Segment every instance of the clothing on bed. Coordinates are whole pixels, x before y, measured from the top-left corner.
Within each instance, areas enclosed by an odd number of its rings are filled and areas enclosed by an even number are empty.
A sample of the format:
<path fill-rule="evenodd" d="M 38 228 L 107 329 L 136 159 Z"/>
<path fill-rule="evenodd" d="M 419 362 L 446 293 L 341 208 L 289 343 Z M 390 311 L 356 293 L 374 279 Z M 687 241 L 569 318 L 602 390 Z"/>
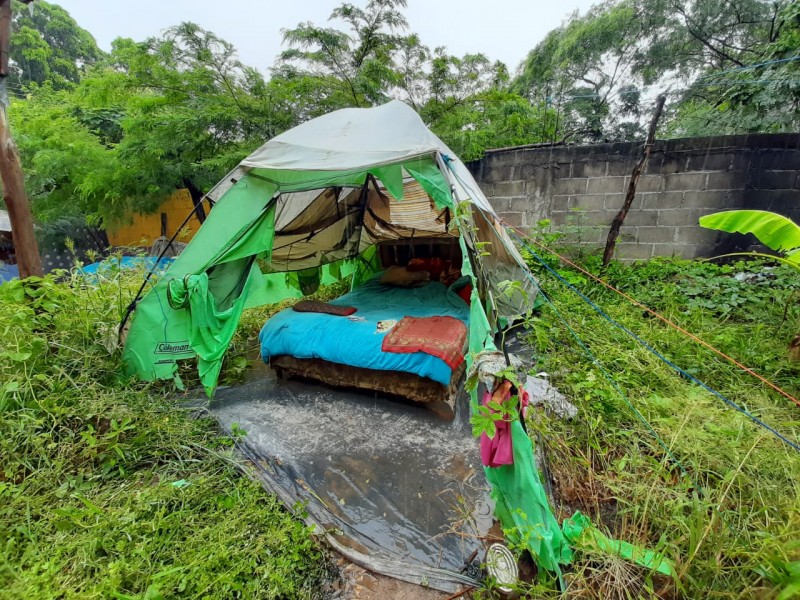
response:
<path fill-rule="evenodd" d="M 268 362 L 271 356 L 289 355 L 299 358 L 317 358 L 331 362 L 377 370 L 391 370 L 412 373 L 448 385 L 452 375 L 452 369 L 440 358 L 421 352 L 399 354 L 382 351 L 382 342 L 386 333 L 378 331 L 378 321 L 401 320 L 406 316 L 417 317 L 449 316 L 469 324 L 469 307 L 456 294 L 441 283 L 433 282 L 419 288 L 401 288 L 381 285 L 377 276 L 355 290 L 331 302 L 333 305 L 354 307 L 358 310 L 354 316 L 345 318 L 319 313 L 299 313 L 289 309 L 279 312 L 268 320 L 259 336 L 264 361 Z"/>
<path fill-rule="evenodd" d="M 358 310 L 354 307 L 350 306 L 340 306 L 316 300 L 303 300 L 296 303 L 292 308 L 295 312 L 319 313 L 337 316 L 350 316 Z"/>
<path fill-rule="evenodd" d="M 464 361 L 465 346 L 467 335 L 467 327 L 461 320 L 448 316 L 435 316 L 426 318 L 404 317 L 383 339 L 382 348 L 383 352 L 406 353 L 423 352 L 444 360 L 451 369 L 456 369 Z"/>

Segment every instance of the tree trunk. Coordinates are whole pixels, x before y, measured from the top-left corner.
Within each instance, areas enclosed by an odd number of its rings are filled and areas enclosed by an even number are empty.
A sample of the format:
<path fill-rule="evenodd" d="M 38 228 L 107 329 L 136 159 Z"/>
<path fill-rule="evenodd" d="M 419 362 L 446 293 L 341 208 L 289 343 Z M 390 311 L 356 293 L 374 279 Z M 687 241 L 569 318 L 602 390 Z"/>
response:
<path fill-rule="evenodd" d="M 207 216 L 202 202 L 204 197 L 203 192 L 188 178 L 183 178 L 183 184 L 189 192 L 194 207 L 194 211 L 201 225 L 203 224 Z"/>
<path fill-rule="evenodd" d="M 9 213 L 20 279 L 24 279 L 30 276 L 44 276 L 38 246 L 34 234 L 33 219 L 25 190 L 23 173 L 16 146 L 10 134 L 5 107 L 0 105 L 0 176 L 2 180 L 4 201 Z M 0 0 L 0 78 L 5 78 L 9 74 L 8 61 L 10 44 L 12 11 L 11 0 Z M 32 0 L 21 0 L 27 4 Z"/>
<path fill-rule="evenodd" d="M 0 178 L 2 179 L 4 199 L 10 218 L 20 278 L 24 279 L 30 276 L 43 276 L 43 272 L 40 254 L 34 232 L 33 219 L 30 207 L 24 186 L 24 179 L 19 157 L 16 146 L 10 134 L 5 108 L 0 107 Z"/>
<path fill-rule="evenodd" d="M 657 99 L 654 113 L 649 128 L 642 156 L 635 166 L 633 170 L 625 199 L 622 207 L 612 222 L 607 238 L 602 264 L 604 269 L 608 266 L 613 256 L 618 235 L 631 206 L 635 196 L 637 184 L 652 149 L 657 124 L 663 110 L 665 99 L 665 95 L 660 95 Z"/>

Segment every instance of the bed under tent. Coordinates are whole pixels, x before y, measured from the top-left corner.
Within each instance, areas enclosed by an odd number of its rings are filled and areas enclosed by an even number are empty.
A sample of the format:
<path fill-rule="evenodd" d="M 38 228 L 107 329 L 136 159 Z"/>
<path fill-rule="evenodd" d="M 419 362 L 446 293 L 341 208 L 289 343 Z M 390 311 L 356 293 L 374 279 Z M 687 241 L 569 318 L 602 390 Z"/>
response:
<path fill-rule="evenodd" d="M 122 360 L 127 374 L 146 380 L 178 378 L 178 361 L 196 358 L 201 383 L 212 396 L 224 356 L 244 309 L 312 295 L 323 286 L 344 282 L 349 292 L 327 305 L 355 311 L 350 314 L 326 314 L 317 304 L 306 313 L 288 308 L 269 319 L 261 333 L 262 357 L 281 373 L 302 375 L 335 385 L 355 386 L 399 395 L 443 409 L 452 405 L 454 390 L 463 385 L 464 372 L 481 352 L 494 349 L 494 334 L 528 312 L 538 291 L 534 281 L 495 213 L 464 165 L 406 104 L 396 101 L 374 108 L 342 110 L 311 120 L 274 138 L 245 159 L 205 196 L 214 203 L 208 218 L 180 256 L 132 307 Z M 516 542 L 528 546 L 540 566 L 553 570 L 570 559 L 570 551 L 549 508 L 533 463 L 531 444 L 518 419 L 511 424 L 515 464 L 486 468 L 499 520 Z M 433 327 L 428 340 L 412 327 L 410 336 L 419 346 L 408 346 L 408 338 L 393 338 L 400 350 L 384 351 L 385 338 L 397 332 L 408 319 L 463 328 L 463 338 L 439 339 Z M 477 390 L 472 390 L 473 407 L 477 407 Z"/>

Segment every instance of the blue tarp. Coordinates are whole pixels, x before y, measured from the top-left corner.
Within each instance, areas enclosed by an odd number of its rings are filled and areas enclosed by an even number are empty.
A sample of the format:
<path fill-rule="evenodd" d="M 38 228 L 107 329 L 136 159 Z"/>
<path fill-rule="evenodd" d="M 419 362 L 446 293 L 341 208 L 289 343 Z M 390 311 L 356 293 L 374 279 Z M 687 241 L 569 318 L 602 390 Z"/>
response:
<path fill-rule="evenodd" d="M 19 271 L 17 265 L 11 265 L 0 263 L 0 282 L 5 282 L 19 277 Z"/>
<path fill-rule="evenodd" d="M 156 264 L 157 257 L 136 257 L 124 256 L 120 258 L 115 257 L 106 259 L 100 262 L 93 263 L 80 268 L 81 272 L 88 275 L 93 275 L 114 269 L 130 269 L 143 268 L 150 271 Z M 157 271 L 165 271 L 174 260 L 173 258 L 162 257 L 158 263 Z"/>

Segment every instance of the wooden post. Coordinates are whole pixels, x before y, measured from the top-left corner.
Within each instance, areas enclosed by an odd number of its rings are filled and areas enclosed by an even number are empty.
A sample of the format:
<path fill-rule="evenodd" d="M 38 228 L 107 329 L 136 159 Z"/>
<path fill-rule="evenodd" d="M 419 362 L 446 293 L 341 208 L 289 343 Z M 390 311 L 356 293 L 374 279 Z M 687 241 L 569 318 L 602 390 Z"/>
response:
<path fill-rule="evenodd" d="M 642 156 L 635 166 L 633 170 L 624 202 L 622 207 L 612 222 L 608 235 L 603 257 L 603 269 L 607 267 L 613 256 L 618 235 L 631 206 L 635 196 L 637 184 L 651 151 L 655 136 L 656 127 L 662 113 L 665 101 L 665 95 L 660 95 L 657 99 L 654 113 L 651 120 Z"/>
<path fill-rule="evenodd" d="M 9 213 L 20 278 L 24 279 L 30 276 L 43 276 L 43 272 L 40 255 L 34 232 L 33 219 L 28 199 L 25 190 L 23 173 L 17 149 L 10 132 L 5 107 L 0 106 L 0 177 L 3 187 L 3 198 Z M 11 32 L 11 0 L 0 0 L 0 78 L 5 79 L 9 73 L 8 63 Z"/>

